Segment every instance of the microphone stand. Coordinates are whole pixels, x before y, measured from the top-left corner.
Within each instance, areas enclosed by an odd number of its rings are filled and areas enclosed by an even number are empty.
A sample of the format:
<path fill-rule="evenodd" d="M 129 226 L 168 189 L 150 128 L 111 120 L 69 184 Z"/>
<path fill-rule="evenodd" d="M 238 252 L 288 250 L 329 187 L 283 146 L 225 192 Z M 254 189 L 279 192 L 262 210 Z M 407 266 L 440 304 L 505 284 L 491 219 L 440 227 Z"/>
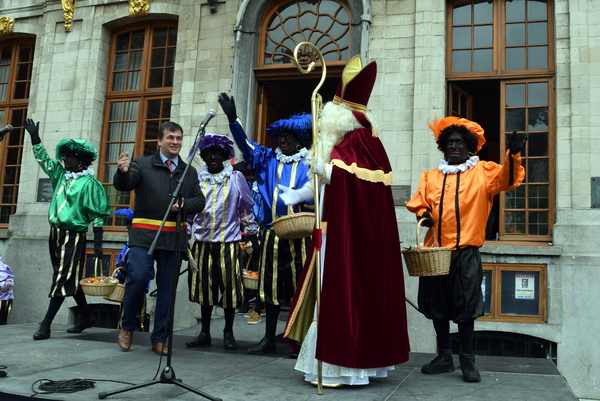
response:
<path fill-rule="evenodd" d="M 141 388 L 160 383 L 174 384 L 201 396 L 214 401 L 222 401 L 221 398 L 214 397 L 197 389 L 183 383 L 181 379 L 177 379 L 174 371 L 171 365 L 172 353 L 173 325 L 177 286 L 179 275 L 179 270 L 181 255 L 180 249 L 183 230 L 179 230 L 182 219 L 183 208 L 179 207 L 176 217 L 175 247 L 172 272 L 172 283 L 167 330 L 168 348 L 166 365 L 163 370 L 159 379 L 118 390 L 107 392 L 100 392 L 98 395 L 99 399 L 103 399 L 108 396 Z M 189 156 L 183 173 L 178 181 L 177 187 L 172 194 L 171 199 L 160 226 L 148 251 L 147 255 L 152 256 L 159 236 L 167 220 L 169 214 L 173 205 L 177 199 L 181 200 L 179 193 L 190 166 L 197 151 L 194 150 Z M 203 123 L 198 131 L 192 146 L 198 143 L 198 139 L 204 136 L 205 132 L 205 127 Z"/>

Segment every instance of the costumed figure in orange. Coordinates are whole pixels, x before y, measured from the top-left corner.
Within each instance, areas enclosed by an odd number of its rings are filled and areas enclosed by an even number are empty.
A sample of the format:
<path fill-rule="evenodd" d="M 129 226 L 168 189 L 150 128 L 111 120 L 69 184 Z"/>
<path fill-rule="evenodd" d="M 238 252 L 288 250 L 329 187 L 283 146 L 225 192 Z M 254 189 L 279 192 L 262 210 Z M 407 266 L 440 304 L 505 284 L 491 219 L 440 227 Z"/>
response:
<path fill-rule="evenodd" d="M 300 346 L 296 369 L 305 373 L 305 380 L 316 384 L 318 370 L 318 361 L 322 361 L 322 384 L 328 388 L 343 385 L 364 385 L 369 383 L 369 377 L 386 377 L 389 370 L 409 359 L 409 346 L 400 245 L 391 186 L 393 180 L 390 163 L 382 143 L 366 114 L 366 108 L 376 77 L 377 67 L 374 61 L 363 67 L 360 56 L 355 56 L 345 67 L 334 100 L 325 105 L 321 114 L 321 134 L 311 156 L 311 172 L 319 174 L 323 191 L 321 227 L 323 231 L 321 251 L 322 280 L 319 316 L 315 309 L 316 293 L 314 259 L 310 254 L 296 291 L 284 335 L 288 344 L 296 349 Z M 282 191 L 281 198 L 288 204 L 296 204 L 315 197 L 311 184 L 297 190 L 279 186 Z"/>
<path fill-rule="evenodd" d="M 528 135 L 519 135 L 515 132 L 508 138 L 504 164 L 480 161 L 476 155 L 485 143 L 484 132 L 479 124 L 462 118 L 447 117 L 441 120 L 436 119 L 428 125 L 433 132 L 439 149 L 445 155 L 438 168 L 423 173 L 417 191 L 407 205 L 409 211 L 416 214 L 418 220 L 426 219 L 422 224 L 435 230 L 440 247 L 452 247 L 450 274 L 441 276 L 419 277 L 418 308 L 427 318 L 432 319 L 437 338 L 438 356 L 420 370 L 427 375 L 455 371 L 449 335 L 451 320 L 457 323 L 461 348 L 459 358 L 464 382 L 478 382 L 482 379 L 475 365 L 473 349 L 474 320 L 483 315 L 483 300 L 481 291 L 482 267 L 479 249 L 484 244 L 486 223 L 493 204 L 494 196 L 503 191 L 514 189 L 520 185 L 525 175 L 520 153 Z M 433 233 L 430 229 L 423 241 L 426 248 L 433 244 Z"/>

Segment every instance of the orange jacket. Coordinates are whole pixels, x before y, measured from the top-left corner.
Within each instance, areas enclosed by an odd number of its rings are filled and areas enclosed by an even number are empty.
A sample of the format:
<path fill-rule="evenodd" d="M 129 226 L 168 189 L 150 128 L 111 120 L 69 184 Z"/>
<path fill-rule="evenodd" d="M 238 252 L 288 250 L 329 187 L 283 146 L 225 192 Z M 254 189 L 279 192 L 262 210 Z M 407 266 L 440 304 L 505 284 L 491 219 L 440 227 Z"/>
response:
<path fill-rule="evenodd" d="M 472 169 L 456 174 L 443 174 L 437 168 L 422 174 L 418 189 L 406 206 L 409 211 L 420 217 L 427 209 L 434 219 L 436 232 L 440 246 L 458 249 L 470 246 L 481 247 L 485 239 L 485 230 L 488 217 L 493 204 L 493 197 L 501 192 L 513 189 L 519 186 L 523 180 L 525 173 L 524 169 L 521 165 L 521 154 L 510 155 L 507 150 L 503 166 L 493 162 L 480 161 Z M 425 236 L 424 245 L 428 248 L 433 242 L 433 234 L 430 229 Z M 513 170 L 513 184 L 509 186 L 511 163 Z"/>

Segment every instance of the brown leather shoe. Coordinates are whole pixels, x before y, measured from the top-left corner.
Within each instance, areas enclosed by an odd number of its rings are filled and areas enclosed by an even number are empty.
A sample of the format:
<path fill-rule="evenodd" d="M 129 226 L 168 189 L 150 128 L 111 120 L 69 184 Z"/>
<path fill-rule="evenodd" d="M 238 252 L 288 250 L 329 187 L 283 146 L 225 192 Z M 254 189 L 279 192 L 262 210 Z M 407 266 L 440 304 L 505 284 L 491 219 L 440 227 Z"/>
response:
<path fill-rule="evenodd" d="M 152 349 L 156 354 L 161 355 L 166 355 L 168 352 L 168 348 L 165 344 L 161 342 L 162 343 L 157 343 L 152 345 Z"/>
<path fill-rule="evenodd" d="M 117 342 L 120 347 L 124 350 L 129 350 L 131 346 L 132 341 L 133 333 L 134 332 L 130 331 L 121 330 L 118 336 Z"/>

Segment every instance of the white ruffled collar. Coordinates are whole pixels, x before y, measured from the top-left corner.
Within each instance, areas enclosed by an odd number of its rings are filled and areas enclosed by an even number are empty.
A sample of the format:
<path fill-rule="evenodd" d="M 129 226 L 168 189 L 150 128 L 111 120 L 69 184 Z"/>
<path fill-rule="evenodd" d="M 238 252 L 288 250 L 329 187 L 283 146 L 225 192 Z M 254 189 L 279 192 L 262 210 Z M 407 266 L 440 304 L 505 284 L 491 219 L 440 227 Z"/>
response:
<path fill-rule="evenodd" d="M 445 174 L 456 174 L 460 172 L 464 172 L 474 167 L 479 161 L 479 157 L 476 155 L 470 157 L 467 161 L 459 165 L 449 165 L 446 160 L 440 160 L 440 164 L 438 168 L 439 171 Z"/>
<path fill-rule="evenodd" d="M 65 173 L 65 179 L 68 180 L 72 178 L 76 179 L 87 175 L 91 175 L 95 174 L 93 169 L 88 167 L 88 168 L 79 172 L 75 172 L 67 171 Z"/>
<path fill-rule="evenodd" d="M 252 184 L 252 191 L 256 193 L 259 193 L 258 183 L 255 181 L 253 181 Z"/>
<path fill-rule="evenodd" d="M 211 184 L 218 184 L 222 183 L 226 177 L 230 177 L 233 171 L 233 168 L 230 163 L 226 163 L 223 170 L 216 174 L 211 174 L 208 170 L 208 166 L 204 165 L 200 167 L 199 175 L 202 181 L 208 180 Z"/>
<path fill-rule="evenodd" d="M 301 150 L 294 154 L 290 156 L 284 155 L 279 147 L 275 150 L 276 155 L 276 159 L 280 162 L 286 163 L 299 162 L 306 157 L 307 153 L 308 155 L 308 151 L 306 148 L 302 148 Z"/>

